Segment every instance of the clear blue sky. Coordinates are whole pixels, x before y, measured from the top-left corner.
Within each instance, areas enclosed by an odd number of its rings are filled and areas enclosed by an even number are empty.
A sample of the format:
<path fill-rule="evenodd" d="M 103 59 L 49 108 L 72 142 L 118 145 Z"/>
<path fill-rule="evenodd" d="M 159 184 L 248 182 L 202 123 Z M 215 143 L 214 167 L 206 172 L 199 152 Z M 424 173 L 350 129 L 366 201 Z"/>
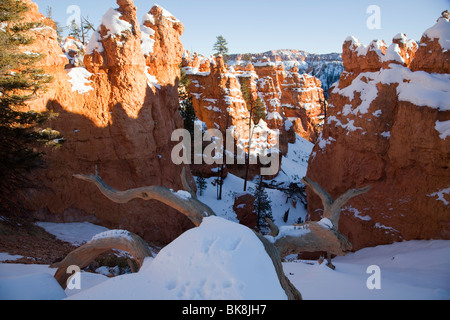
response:
<path fill-rule="evenodd" d="M 217 35 L 222 35 L 228 40 L 230 53 L 242 53 L 247 52 L 258 53 L 276 49 L 296 49 L 316 53 L 342 52 L 342 44 L 347 36 L 353 35 L 366 45 L 373 39 L 383 39 L 389 45 L 394 35 L 401 32 L 406 33 L 409 38 L 420 40 L 423 31 L 432 26 L 443 10 L 450 9 L 450 0 L 323 0 L 319 1 L 309 0 L 186 0 L 156 0 L 158 4 L 168 10 L 185 25 L 185 33 L 182 39 L 185 49 L 210 56 Z M 66 11 L 71 4 L 79 6 L 82 16 L 88 16 L 97 27 L 104 13 L 111 7 L 117 8 L 116 0 L 35 0 L 44 15 L 48 5 L 52 7 L 54 19 L 64 25 L 70 15 Z M 366 12 L 369 5 L 377 5 L 380 9 L 381 29 L 368 29 L 367 20 L 372 16 Z M 154 2 L 146 0 L 134 0 L 139 12 L 139 19 L 153 7 Z"/>

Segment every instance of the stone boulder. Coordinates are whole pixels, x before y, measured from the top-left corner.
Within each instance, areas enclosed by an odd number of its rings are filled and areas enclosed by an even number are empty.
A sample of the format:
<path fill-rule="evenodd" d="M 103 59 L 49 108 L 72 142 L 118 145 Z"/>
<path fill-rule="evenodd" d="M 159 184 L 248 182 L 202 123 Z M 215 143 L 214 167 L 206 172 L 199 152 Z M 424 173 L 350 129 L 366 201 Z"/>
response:
<path fill-rule="evenodd" d="M 241 193 L 236 196 L 234 204 L 233 209 L 236 214 L 240 224 L 244 225 L 250 228 L 250 229 L 257 230 L 257 221 L 258 219 L 254 203 L 256 199 L 252 194 L 248 193 Z"/>

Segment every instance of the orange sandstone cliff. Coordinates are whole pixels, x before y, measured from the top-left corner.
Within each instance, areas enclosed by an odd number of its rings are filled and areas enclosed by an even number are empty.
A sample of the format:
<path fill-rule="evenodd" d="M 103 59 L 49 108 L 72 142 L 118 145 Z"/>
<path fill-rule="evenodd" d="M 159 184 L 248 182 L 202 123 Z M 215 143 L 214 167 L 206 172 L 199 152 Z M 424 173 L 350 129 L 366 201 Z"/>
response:
<path fill-rule="evenodd" d="M 40 111 L 50 109 L 60 115 L 47 125 L 62 133 L 67 142 L 58 150 L 47 150 L 47 167 L 38 178 L 42 181 L 44 189 L 28 193 L 37 218 L 60 222 L 89 221 L 110 227 L 127 229 L 140 235 L 149 241 L 168 243 L 193 225 L 188 220 L 174 210 L 158 202 L 137 200 L 125 205 L 114 204 L 98 192 L 95 187 L 74 179 L 71 175 L 81 173 L 93 173 L 97 165 L 99 175 L 113 187 L 120 190 L 150 185 L 161 185 L 177 190 L 183 189 L 180 177 L 183 166 L 175 166 L 171 160 L 171 133 L 184 126 L 179 111 L 178 91 L 179 69 L 183 50 L 180 38 L 184 30 L 183 25 L 162 7 L 155 6 L 145 15 L 142 26 L 138 21 L 136 8 L 131 0 L 117 0 L 118 8 L 107 10 L 100 25 L 87 46 L 84 61 L 85 67 L 63 69 L 68 62 L 57 42 L 56 33 L 51 27 L 37 29 L 33 31 L 37 41 L 25 50 L 46 53 L 47 57 L 39 64 L 55 79 L 46 92 L 41 94 L 29 105 L 29 109 Z M 44 19 L 35 4 L 27 0 L 31 7 L 26 19 Z"/>
<path fill-rule="evenodd" d="M 295 132 L 308 140 L 314 141 L 318 138 L 323 122 L 323 114 L 326 102 L 320 80 L 305 74 L 300 75 L 297 67 L 287 72 L 282 65 L 277 65 L 266 59 L 242 66 L 238 65 L 231 67 L 225 64 L 222 56 L 206 58 L 186 52 L 182 64 L 190 81 L 189 91 L 197 117 L 204 122 L 209 129 L 217 129 L 224 130 L 227 125 L 235 130 L 237 143 L 240 144 L 239 139 L 246 142 L 242 143 L 248 147 L 249 129 L 249 122 L 251 107 L 245 100 L 243 96 L 243 86 L 246 86 L 254 105 L 259 97 L 264 105 L 265 113 L 262 123 L 251 123 L 251 128 L 259 126 L 263 130 L 276 130 L 279 134 L 279 149 L 284 155 L 287 151 L 288 143 L 295 141 Z"/>
<path fill-rule="evenodd" d="M 375 41 L 366 47 L 353 37 L 348 37 L 343 46 L 343 57 L 345 69 L 339 82 L 332 88 L 329 108 L 323 132 L 311 155 L 307 176 L 320 183 L 334 198 L 351 188 L 373 185 L 371 191 L 350 201 L 343 211 L 340 224 L 340 232 L 347 236 L 357 250 L 364 247 L 391 243 L 395 241 L 422 239 L 450 239 L 450 93 L 449 46 L 450 23 L 448 17 L 441 17 L 435 25 L 424 33 L 420 46 L 402 34 L 397 35 L 389 47 L 382 41 Z M 308 203 L 309 219 L 318 220 L 322 211 L 321 201 L 308 189 Z"/>

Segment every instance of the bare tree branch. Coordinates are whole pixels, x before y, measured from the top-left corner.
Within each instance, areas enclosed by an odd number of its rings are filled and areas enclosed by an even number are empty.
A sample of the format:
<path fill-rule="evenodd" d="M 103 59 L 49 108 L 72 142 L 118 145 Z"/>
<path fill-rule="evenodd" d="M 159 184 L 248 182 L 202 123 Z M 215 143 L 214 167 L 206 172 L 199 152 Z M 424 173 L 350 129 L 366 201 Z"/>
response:
<path fill-rule="evenodd" d="M 118 203 L 126 203 L 134 199 L 153 200 L 157 200 L 177 210 L 186 216 L 198 227 L 201 223 L 203 218 L 215 215 L 214 211 L 195 197 L 192 196 L 192 190 L 188 186 L 184 170 L 182 176 L 183 185 L 191 195 L 188 199 L 184 195 L 180 195 L 167 188 L 158 186 L 153 186 L 140 188 L 124 191 L 118 191 L 107 185 L 97 174 L 93 175 L 74 175 L 75 178 L 95 184 L 104 195 L 112 201 Z M 261 235 L 255 232 L 257 236 L 263 244 L 274 265 L 281 285 L 286 293 L 289 300 L 302 300 L 300 292 L 296 289 L 285 275 L 283 271 L 280 254 L 276 247 Z M 79 262 L 76 258 L 79 254 L 75 254 L 70 257 L 66 258 L 64 264 L 58 264 L 53 267 L 61 267 L 55 276 L 60 275 L 65 272 L 66 264 L 70 261 Z"/>
<path fill-rule="evenodd" d="M 336 200 L 333 199 L 319 184 L 307 177 L 306 177 L 301 180 L 305 185 L 309 187 L 321 198 L 324 208 L 323 218 L 327 218 L 332 222 L 334 227 L 338 230 L 340 216 L 342 208 L 350 199 L 357 196 L 368 192 L 371 188 L 371 186 L 359 189 L 352 189 L 348 191 L 342 195 Z"/>
<path fill-rule="evenodd" d="M 132 255 L 138 266 L 140 269 L 146 257 L 152 257 L 152 254 L 147 244 L 138 236 L 130 232 L 120 231 L 127 234 L 124 236 L 105 235 L 105 237 L 95 238 L 84 245 L 71 252 L 63 261 L 51 265 L 50 268 L 58 268 L 55 277 L 64 290 L 67 287 L 67 281 L 71 275 L 67 273 L 67 268 L 71 266 L 76 266 L 81 269 L 86 267 L 100 255 L 112 249 L 116 249 L 126 251 Z"/>
<path fill-rule="evenodd" d="M 187 197 L 183 194 L 174 191 L 162 186 L 152 186 L 120 191 L 116 190 L 108 185 L 97 175 L 74 175 L 75 178 L 95 184 L 104 195 L 113 202 L 123 204 L 135 199 L 150 200 L 157 200 L 177 210 L 191 220 L 195 226 L 199 226 L 201 223 L 204 217 L 215 215 L 214 211 L 208 206 L 201 202 L 188 191 L 191 196 Z"/>
<path fill-rule="evenodd" d="M 303 177 L 302 181 L 305 185 L 306 186 L 310 187 L 321 199 L 325 210 L 330 207 L 333 203 L 334 201 L 333 199 L 319 184 L 307 177 Z"/>

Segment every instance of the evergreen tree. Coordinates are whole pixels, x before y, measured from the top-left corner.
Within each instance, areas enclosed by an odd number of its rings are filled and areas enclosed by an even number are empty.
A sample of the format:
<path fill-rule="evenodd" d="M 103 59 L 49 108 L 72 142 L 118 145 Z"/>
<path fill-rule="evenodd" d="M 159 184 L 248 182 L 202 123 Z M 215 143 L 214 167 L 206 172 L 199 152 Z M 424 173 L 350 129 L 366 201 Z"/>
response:
<path fill-rule="evenodd" d="M 194 137 L 195 122 L 197 118 L 194 107 L 193 106 L 191 97 L 189 95 L 189 86 L 190 82 L 187 76 L 185 71 L 180 67 L 180 73 L 181 75 L 178 89 L 179 93 L 180 107 L 180 112 L 184 122 L 184 128 L 190 132 L 192 137 Z"/>
<path fill-rule="evenodd" d="M 58 44 L 59 42 L 60 44 L 63 40 L 63 34 L 64 28 L 62 27 L 61 26 L 59 22 L 55 21 L 55 30 L 57 33 Z M 47 6 L 46 15 L 47 18 L 51 20 L 53 20 L 52 12 L 52 8 L 51 6 Z"/>
<path fill-rule="evenodd" d="M 260 177 L 260 183 L 254 191 L 253 195 L 255 196 L 255 201 L 254 205 L 257 213 L 258 219 L 258 227 L 260 230 L 269 227 L 265 219 L 268 218 L 273 220 L 271 204 L 271 201 L 263 185 L 262 181 L 262 177 Z"/>
<path fill-rule="evenodd" d="M 216 53 L 214 54 L 215 56 L 222 55 L 223 57 L 225 62 L 227 62 L 227 56 L 229 52 L 228 45 L 228 43 L 225 38 L 221 35 L 219 35 L 218 37 L 217 35 L 217 40 L 215 44 L 214 43 L 213 51 Z"/>
<path fill-rule="evenodd" d="M 52 78 L 41 70 L 33 67 L 36 62 L 43 58 L 43 54 L 18 51 L 18 47 L 31 44 L 34 40 L 26 33 L 34 28 L 42 27 L 42 23 L 24 23 L 22 16 L 29 9 L 24 2 L 16 0 L 1 0 L 0 5 L 0 209 L 3 213 L 10 212 L 17 212 L 23 201 L 19 195 L 22 188 L 34 187 L 26 175 L 32 170 L 42 166 L 42 153 L 37 150 L 44 145 L 49 144 L 58 145 L 62 140 L 58 132 L 50 129 L 43 129 L 39 127 L 53 115 L 49 112 L 41 113 L 30 111 L 26 112 L 22 111 L 27 101 L 34 97 L 37 92 L 44 89 L 46 85 L 51 82 Z"/>
<path fill-rule="evenodd" d="M 200 197 L 201 196 L 203 196 L 204 192 L 205 191 L 207 187 L 207 183 L 205 178 L 201 175 L 200 176 L 196 178 L 197 187 L 198 187 Z"/>
<path fill-rule="evenodd" d="M 244 191 L 247 191 L 247 186 L 249 171 L 250 163 L 250 159 L 249 154 L 252 146 L 252 138 L 253 134 L 252 121 L 254 109 L 254 102 L 251 95 L 250 91 L 249 91 L 246 78 L 242 78 L 241 89 L 242 95 L 245 101 L 250 113 L 248 126 L 249 134 L 249 143 L 248 148 L 249 152 L 247 153 L 246 154 L 246 167 L 244 179 Z"/>
<path fill-rule="evenodd" d="M 263 102 L 259 96 L 257 99 L 255 108 L 253 116 L 254 122 L 256 126 L 260 121 L 261 120 L 265 120 L 266 118 L 266 108 Z"/>
<path fill-rule="evenodd" d="M 69 31 L 68 35 L 76 39 L 81 42 L 82 40 L 82 27 L 77 24 L 76 20 L 72 20 L 70 25 L 69 27 Z"/>
<path fill-rule="evenodd" d="M 87 18 L 81 17 L 80 24 L 79 26 L 76 20 L 72 20 L 71 24 L 69 27 L 69 34 L 67 35 L 71 36 L 79 41 L 85 46 L 86 46 L 88 41 L 89 35 L 90 32 L 95 31 L 95 29 L 93 25 L 89 20 L 89 18 Z"/>

